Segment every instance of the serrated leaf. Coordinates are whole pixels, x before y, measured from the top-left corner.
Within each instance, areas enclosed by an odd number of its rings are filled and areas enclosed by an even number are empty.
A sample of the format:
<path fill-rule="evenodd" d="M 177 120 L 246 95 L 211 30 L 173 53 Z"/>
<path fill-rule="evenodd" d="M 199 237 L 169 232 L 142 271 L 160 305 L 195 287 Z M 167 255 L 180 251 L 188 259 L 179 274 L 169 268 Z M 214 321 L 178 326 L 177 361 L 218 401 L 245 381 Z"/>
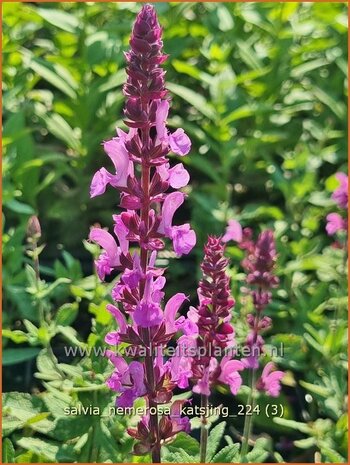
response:
<path fill-rule="evenodd" d="M 164 459 L 166 462 L 175 463 L 197 463 L 199 462 L 199 458 L 188 454 L 186 451 L 180 448 L 175 452 L 169 452 L 165 455 Z"/>
<path fill-rule="evenodd" d="M 239 455 L 240 445 L 238 444 L 233 444 L 225 447 L 216 454 L 214 456 L 211 460 L 212 463 L 231 463 L 238 462 L 239 460 Z"/>
<path fill-rule="evenodd" d="M 226 422 L 222 422 L 218 424 L 218 425 L 214 427 L 210 433 L 208 438 L 207 457 L 206 457 L 209 462 L 212 459 L 216 452 L 219 446 L 224 434 L 226 425 Z"/>
<path fill-rule="evenodd" d="M 61 306 L 58 310 L 56 316 L 55 321 L 57 325 L 68 326 L 72 324 L 76 318 L 78 314 L 78 311 L 79 307 L 77 302 L 73 302 L 75 303 L 68 303 Z"/>

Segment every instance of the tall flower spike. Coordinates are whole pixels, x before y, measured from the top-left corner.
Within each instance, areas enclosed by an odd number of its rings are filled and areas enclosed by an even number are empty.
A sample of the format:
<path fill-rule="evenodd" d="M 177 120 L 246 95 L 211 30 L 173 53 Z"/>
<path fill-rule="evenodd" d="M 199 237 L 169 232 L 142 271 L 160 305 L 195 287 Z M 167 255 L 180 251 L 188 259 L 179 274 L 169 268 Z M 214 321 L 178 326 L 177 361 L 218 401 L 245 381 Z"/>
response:
<path fill-rule="evenodd" d="M 178 347 L 183 348 L 182 354 L 176 354 L 170 362 L 172 372 L 180 387 L 187 387 L 189 378 L 194 384 L 193 391 L 201 395 L 201 405 L 205 410 L 208 406 L 210 393 L 215 384 L 227 384 L 233 394 L 237 394 L 242 382 L 240 373 L 244 368 L 243 363 L 238 360 L 232 360 L 235 333 L 231 322 L 231 312 L 235 302 L 231 295 L 229 278 L 226 272 L 228 261 L 224 256 L 225 247 L 220 237 L 210 236 L 204 248 L 204 257 L 201 267 L 203 275 L 198 288 L 198 294 L 199 304 L 197 308 L 191 307 L 186 320 L 178 323 L 186 334 L 178 340 Z M 208 431 L 204 414 L 202 418 L 200 460 L 203 464 L 206 460 L 206 454 Z M 190 349 L 195 349 L 195 355 L 191 357 L 184 355 Z M 230 349 L 230 355 L 225 354 L 225 349 Z"/>
<path fill-rule="evenodd" d="M 240 247 L 246 251 L 246 256 L 242 262 L 242 266 L 247 272 L 246 281 L 249 292 L 252 297 L 253 304 L 255 311 L 255 315 L 249 314 L 247 320 L 250 330 L 245 344 L 250 348 L 250 356 L 243 360 L 247 368 L 258 369 L 258 359 L 264 344 L 261 332 L 271 326 L 271 319 L 262 315 L 263 310 L 268 306 L 272 299 L 271 289 L 278 286 L 279 280 L 274 274 L 274 269 L 277 255 L 273 233 L 270 229 L 260 233 L 255 243 L 252 238 L 252 231 L 248 228 L 243 229 L 243 235 Z"/>
<path fill-rule="evenodd" d="M 263 390 L 267 394 L 274 397 L 278 396 L 281 388 L 280 382 L 284 375 L 283 371 L 276 371 L 273 363 L 268 363 L 263 370 L 260 378 L 256 382 L 256 376 L 259 365 L 259 357 L 263 350 L 264 346 L 264 339 L 260 333 L 270 327 L 272 322 L 270 318 L 262 315 L 264 309 L 268 306 L 272 299 L 271 289 L 278 286 L 279 280 L 274 274 L 274 269 L 277 258 L 274 236 L 272 230 L 266 230 L 259 234 L 255 243 L 252 237 L 252 229 L 247 228 L 243 229 L 242 239 L 239 246 L 246 251 L 246 256 L 242 262 L 243 267 L 247 273 L 246 280 L 247 287 L 246 291 L 251 295 L 255 312 L 247 316 L 247 320 L 249 331 L 246 341 L 246 347 L 249 348 L 249 356 L 242 360 L 249 373 L 249 385 L 250 389 L 247 404 L 255 406 L 255 389 Z M 241 452 L 241 460 L 245 462 L 247 453 L 249 446 L 249 440 L 251 433 L 253 420 L 252 416 L 246 416 L 245 418 Z"/>
<path fill-rule="evenodd" d="M 230 322 L 235 301 L 231 295 L 229 278 L 226 272 L 228 261 L 224 256 L 225 247 L 219 237 L 210 236 L 204 248 L 204 257 L 201 267 L 203 274 L 198 290 L 199 305 L 197 309 L 192 308 L 188 316 L 191 319 L 196 321 L 198 332 L 195 336 L 197 346 L 199 350 L 192 362 L 192 380 L 196 383 L 193 389 L 195 393 L 209 395 L 213 385 L 219 382 L 229 385 L 232 392 L 236 394 L 242 381 L 238 373 L 243 369 L 243 364 L 239 361 L 223 356 L 219 364 L 217 353 L 235 345 L 234 337 L 235 331 Z M 234 372 L 237 376 L 228 376 L 228 367 Z"/>
<path fill-rule="evenodd" d="M 161 351 L 181 326 L 175 315 L 186 298 L 181 292 L 171 298 L 163 311 L 164 286 L 166 282 L 163 269 L 155 266 L 157 251 L 165 248 L 165 238 L 171 239 L 177 256 L 189 253 L 195 244 L 196 236 L 189 224 L 173 225 L 173 217 L 176 210 L 186 200 L 182 192 L 168 192 L 168 188 L 177 189 L 183 187 L 189 182 L 189 174 L 181 163 L 171 167 L 168 158 L 170 152 L 183 156 L 189 152 L 192 143 L 182 129 L 170 132 L 166 124 L 169 107 L 164 80 L 164 71 L 160 65 L 168 58 L 162 51 L 161 29 L 154 8 L 146 3 L 135 20 L 130 41 L 130 50 L 125 54 L 127 62 L 127 80 L 123 89 L 126 100 L 124 111 L 128 133 L 117 128 L 117 136 L 103 143 L 104 148 L 115 169 L 113 174 L 102 167 L 93 177 L 90 193 L 92 197 L 103 194 L 108 186 L 120 190 L 120 208 L 127 210 L 118 215 L 113 215 L 115 238 L 105 230 L 93 228 L 90 233 L 90 239 L 98 243 L 104 250 L 96 262 L 97 271 L 101 280 L 116 270 L 122 273 L 112 292 L 116 306 L 110 305 L 108 309 L 116 319 L 118 329 L 106 335 L 106 342 L 116 346 L 122 342 L 130 344 L 139 358 L 129 364 L 122 357 L 108 356 L 116 369 L 108 381 L 109 387 L 118 393 L 117 404 L 121 406 L 130 406 L 139 397 L 145 397 L 150 413 L 140 421 L 136 430 L 129 429 L 130 435 L 139 440 L 134 449 L 135 454 L 152 453 L 152 462 L 161 462 L 160 449 L 162 443 L 171 441 L 180 430 L 187 431 L 189 424 L 186 418 L 176 420 L 170 415 L 159 419 L 157 404 L 171 401 L 173 390 L 180 382 L 168 363 L 164 363 Z M 129 250 L 129 244 L 135 244 L 136 250 L 131 254 Z"/>

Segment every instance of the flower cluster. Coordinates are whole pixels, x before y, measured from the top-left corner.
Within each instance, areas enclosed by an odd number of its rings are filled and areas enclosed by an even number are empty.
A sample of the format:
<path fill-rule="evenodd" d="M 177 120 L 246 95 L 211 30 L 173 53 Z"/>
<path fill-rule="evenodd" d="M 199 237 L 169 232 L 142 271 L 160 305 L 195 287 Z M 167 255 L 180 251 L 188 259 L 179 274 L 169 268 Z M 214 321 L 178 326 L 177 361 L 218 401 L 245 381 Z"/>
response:
<path fill-rule="evenodd" d="M 247 274 L 246 281 L 256 314 L 248 314 L 247 321 L 250 330 L 245 343 L 250 350 L 250 356 L 242 360 L 243 364 L 248 368 L 255 370 L 259 367 L 258 359 L 263 350 L 264 342 L 261 332 L 271 327 L 272 322 L 270 318 L 262 315 L 263 311 L 269 304 L 272 298 L 271 289 L 278 286 L 279 280 L 274 274 L 274 268 L 277 257 L 273 232 L 270 230 L 266 230 L 259 234 L 256 243 L 252 238 L 252 231 L 248 228 L 243 229 L 242 239 L 238 246 L 246 251 L 246 256 L 241 263 Z M 265 391 L 273 397 L 278 396 L 280 389 L 280 381 L 285 374 L 281 371 L 274 371 L 274 364 L 270 361 L 264 368 L 261 378 L 257 382 L 257 388 Z"/>
<path fill-rule="evenodd" d="M 333 235 L 340 231 L 347 231 L 347 221 L 346 214 L 348 206 L 348 176 L 344 173 L 340 172 L 335 175 L 340 184 L 338 188 L 332 193 L 332 198 L 341 210 L 345 213 L 345 217 L 338 213 L 334 212 L 327 215 L 327 221 L 326 230 L 329 235 Z"/>
<path fill-rule="evenodd" d="M 103 194 L 108 186 L 118 189 L 120 193 L 120 207 L 126 211 L 113 215 L 114 225 L 114 236 L 102 228 L 92 228 L 89 238 L 103 248 L 103 252 L 96 262 L 97 273 L 102 281 L 115 270 L 122 273 L 111 294 L 117 305 L 109 305 L 108 309 L 115 319 L 119 329 L 106 335 L 106 342 L 113 345 L 125 342 L 135 348 L 140 360 L 134 360 L 129 364 L 121 357 L 109 351 L 108 356 L 114 367 L 114 372 L 108 381 L 108 386 L 119 394 L 117 406 L 131 407 L 135 399 L 145 396 L 149 407 L 156 407 L 158 403 L 170 402 L 177 381 L 171 378 L 170 369 L 165 366 L 161 355 L 155 357 L 154 352 L 166 345 L 176 331 L 175 318 L 177 311 L 187 297 L 181 293 L 174 295 L 162 310 L 165 282 L 164 269 L 156 267 L 157 252 L 165 247 L 165 238 L 171 239 L 176 256 L 189 253 L 195 244 L 196 236 L 189 224 L 173 225 L 173 218 L 176 211 L 185 200 L 185 195 L 176 189 L 186 186 L 189 181 L 189 175 L 181 162 L 171 168 L 168 157 L 169 151 L 181 156 L 187 155 L 192 144 L 182 128 L 171 133 L 166 126 L 169 104 L 161 65 L 168 57 L 162 53 L 161 30 L 153 6 L 144 5 L 135 22 L 130 41 L 131 50 L 126 53 L 127 67 L 127 81 L 124 87 L 126 102 L 124 110 L 128 132 L 117 129 L 117 136 L 105 142 L 104 149 L 114 165 L 114 174 L 102 168 L 94 175 L 91 185 L 91 197 Z M 141 453 L 152 451 L 154 461 L 159 461 L 160 443 L 172 437 L 179 431 L 188 429 L 186 419 L 165 417 L 159 421 L 155 413 L 142 419 L 135 431 L 129 433 L 141 441 L 135 450 Z M 142 358 L 141 349 L 147 348 L 147 354 Z M 137 246 L 131 251 L 130 244 Z"/>
<path fill-rule="evenodd" d="M 171 362 L 172 371 L 176 373 L 180 383 L 180 387 L 188 387 L 190 378 L 194 384 L 193 391 L 206 396 L 210 395 L 211 389 L 214 385 L 220 383 L 228 385 L 233 394 L 237 394 L 242 382 L 239 372 L 245 368 L 240 361 L 232 359 L 233 350 L 230 351 L 230 355 L 219 356 L 225 354 L 225 349 L 235 346 L 234 329 L 230 322 L 235 302 L 231 295 L 229 278 L 226 273 L 228 261 L 224 256 L 225 247 L 220 238 L 210 235 L 204 249 L 204 257 L 201 267 L 203 276 L 199 284 L 198 293 L 199 304 L 197 308 L 191 307 L 187 315 L 187 319 L 179 319 L 178 323 L 185 334 L 178 339 L 178 348 L 186 349 L 193 348 L 194 355 L 190 357 L 176 357 Z"/>

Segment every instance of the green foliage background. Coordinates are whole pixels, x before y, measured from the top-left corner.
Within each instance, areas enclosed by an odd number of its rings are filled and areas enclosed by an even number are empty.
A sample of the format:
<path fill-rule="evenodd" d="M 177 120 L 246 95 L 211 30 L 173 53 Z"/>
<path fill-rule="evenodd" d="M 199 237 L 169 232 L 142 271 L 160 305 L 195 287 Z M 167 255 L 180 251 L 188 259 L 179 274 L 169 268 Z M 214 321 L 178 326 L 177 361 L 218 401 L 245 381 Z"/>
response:
<path fill-rule="evenodd" d="M 337 184 L 334 173 L 346 170 L 347 12 L 346 3 L 156 3 L 160 21 L 164 29 L 164 49 L 170 56 L 166 64 L 168 88 L 173 98 L 169 126 L 184 128 L 193 141 L 191 154 L 183 159 L 191 175 L 188 199 L 181 215 L 195 227 L 199 244 L 191 255 L 178 261 L 165 253 L 162 262 L 169 265 L 169 294 L 182 290 L 195 298 L 203 242 L 209 233 L 222 234 L 228 218 L 235 218 L 257 232 L 269 226 L 275 230 L 279 255 L 278 269 L 281 285 L 268 312 L 275 324 L 267 339 L 270 345 L 284 344 L 285 356 L 274 359 L 287 373 L 280 402 L 284 408 L 283 418 L 268 419 L 264 414 L 255 418 L 255 431 L 265 442 L 250 461 L 302 461 L 345 462 L 347 438 L 346 397 L 346 321 L 347 317 L 346 256 L 325 233 L 325 215 L 336 208 L 330 196 Z M 96 248 L 85 242 L 91 224 L 111 225 L 111 213 L 117 211 L 118 200 L 113 191 L 90 201 L 88 193 L 93 172 L 108 163 L 100 143 L 114 135 L 115 127 L 122 127 L 124 56 L 133 22 L 141 3 L 72 3 L 3 3 L 3 164 L 4 362 L 5 462 L 141 461 L 129 455 L 132 443 L 125 433 L 125 418 L 68 417 L 61 414 L 67 404 L 100 405 L 103 411 L 114 399 L 103 384 L 110 368 L 100 356 L 66 359 L 61 349 L 67 341 L 75 347 L 105 347 L 103 336 L 113 325 L 105 309 L 111 285 L 100 285 L 92 269 Z M 238 338 L 245 338 L 244 316 L 250 309 L 239 291 L 244 278 L 240 267 L 241 251 L 230 245 L 232 285 L 237 302 L 234 317 Z M 26 225 L 31 214 L 37 214 L 42 225 L 41 281 L 36 280 L 31 257 L 26 252 Z M 226 426 L 226 434 L 236 441 L 242 425 L 240 418 Z M 217 393 L 214 401 L 233 402 L 225 391 Z M 237 402 L 244 402 L 248 391 L 244 388 Z M 179 444 L 188 451 L 190 444 L 182 437 Z M 270 400 L 262 397 L 259 401 L 263 406 Z"/>

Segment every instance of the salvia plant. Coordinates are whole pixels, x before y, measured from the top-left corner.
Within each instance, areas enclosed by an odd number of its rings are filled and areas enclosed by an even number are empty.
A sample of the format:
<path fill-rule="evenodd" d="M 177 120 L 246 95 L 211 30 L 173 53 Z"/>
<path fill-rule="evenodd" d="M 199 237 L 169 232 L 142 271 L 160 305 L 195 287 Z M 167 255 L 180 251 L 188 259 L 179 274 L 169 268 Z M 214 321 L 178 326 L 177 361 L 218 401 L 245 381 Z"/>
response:
<path fill-rule="evenodd" d="M 129 128 L 128 134 L 118 128 L 116 137 L 104 143 L 104 149 L 114 164 L 116 173 L 111 175 L 104 167 L 96 173 L 91 183 L 91 197 L 102 194 L 108 184 L 122 192 L 120 206 L 126 211 L 113 217 L 115 238 L 104 229 L 92 228 L 89 238 L 105 249 L 95 264 L 101 280 L 115 270 L 121 271 L 120 280 L 113 290 L 112 297 L 119 305 L 107 307 L 116 319 L 119 329 L 107 335 L 106 341 L 111 344 L 128 343 L 144 354 L 141 361 L 126 362 L 124 358 L 111 351 L 107 354 L 116 369 L 107 384 L 118 393 L 117 406 L 131 407 L 135 399 L 146 396 L 149 413 L 139 423 L 135 430 L 128 432 L 139 441 L 134 452 L 143 454 L 151 450 L 153 462 L 160 462 L 160 445 L 175 436 L 179 431 L 188 429 L 188 420 L 179 418 L 174 405 L 174 415 L 164 416 L 159 422 L 157 405 L 170 401 L 178 381 L 164 365 L 161 353 L 155 355 L 157 351 L 167 344 L 176 331 L 175 318 L 177 311 L 186 298 L 183 293 L 175 294 L 162 309 L 165 282 L 164 269 L 156 266 L 157 252 L 165 247 L 164 239 L 171 239 L 175 253 L 179 256 L 189 253 L 195 244 L 196 236 L 189 224 L 173 225 L 173 216 L 186 198 L 178 189 L 188 184 L 189 175 L 181 163 L 171 167 L 167 156 L 171 152 L 183 157 L 190 151 L 191 141 L 181 128 L 171 133 L 166 126 L 169 104 L 161 65 L 168 57 L 162 53 L 161 31 L 154 8 L 145 4 L 139 14 L 134 25 L 130 42 L 130 51 L 126 54 L 128 79 L 124 87 L 126 124 Z M 131 243 L 137 246 L 134 250 L 129 249 Z"/>
<path fill-rule="evenodd" d="M 114 166 L 114 173 L 102 168 L 92 178 L 90 194 L 91 198 L 103 194 L 109 185 L 119 191 L 121 213 L 113 215 L 113 234 L 104 229 L 93 227 L 88 238 L 102 247 L 103 251 L 95 263 L 98 276 L 103 281 L 115 272 L 119 273 L 119 279 L 111 291 L 115 305 L 110 304 L 107 308 L 115 319 L 118 329 L 107 334 L 105 341 L 118 350 L 107 350 L 107 355 L 115 369 L 107 381 L 108 387 L 117 393 L 116 402 L 117 407 L 133 407 L 135 399 L 146 399 L 147 412 L 140 420 L 135 428 L 128 428 L 129 435 L 136 439 L 133 453 L 140 455 L 151 453 L 152 462 L 161 462 L 161 446 L 172 442 L 178 433 L 191 431 L 189 417 L 179 415 L 185 400 L 172 400 L 175 388 L 186 389 L 201 395 L 201 405 L 205 410 L 209 405 L 209 397 L 215 386 L 220 384 L 228 386 L 232 394 L 236 395 L 242 383 L 241 371 L 248 370 L 250 374 L 250 392 L 260 388 L 272 396 L 278 395 L 283 374 L 269 362 L 263 370 L 260 379 L 256 380 L 259 356 L 254 354 L 255 347 L 261 352 L 264 343 L 261 333 L 271 325 L 271 320 L 262 313 L 271 300 L 270 289 L 277 286 L 278 280 L 273 271 L 277 255 L 272 231 L 264 231 L 254 243 L 250 229 L 242 229 L 237 221 L 230 220 L 224 237 L 210 236 L 204 248 L 204 257 L 201 265 L 202 275 L 198 288 L 198 305 L 189 309 L 186 317 L 176 315 L 187 298 L 184 293 L 176 293 L 164 305 L 165 269 L 157 266 L 157 255 L 170 240 L 175 254 L 179 257 L 190 252 L 196 243 L 196 236 L 189 224 L 173 225 L 174 215 L 185 199 L 185 194 L 179 190 L 188 184 L 190 177 L 182 163 L 171 165 L 168 157 L 170 153 L 183 157 L 190 152 L 191 141 L 182 128 L 172 132 L 166 127 L 170 102 L 164 79 L 165 73 L 161 66 L 168 57 L 162 51 L 161 29 L 154 8 L 144 4 L 134 24 L 130 41 L 130 49 L 125 55 L 127 62 L 127 79 L 123 89 L 126 101 L 124 111 L 128 133 L 118 128 L 116 137 L 104 142 L 104 149 Z M 249 332 L 246 343 L 252 353 L 250 357 L 238 361 L 235 351 L 235 331 L 231 321 L 235 301 L 231 294 L 229 278 L 226 271 L 229 262 L 225 257 L 225 242 L 234 239 L 247 254 L 242 264 L 247 273 L 247 290 L 252 298 L 255 314 L 248 314 Z M 207 461 L 208 427 L 205 415 L 202 415 L 200 461 Z M 244 428 L 242 455 L 247 453 L 251 424 L 247 423 Z M 119 350 L 122 346 L 133 349 L 134 359 L 130 363 Z M 174 354 L 166 359 L 163 351 L 171 340 L 175 348 Z M 161 415 L 160 404 L 170 404 L 169 413 Z"/>

